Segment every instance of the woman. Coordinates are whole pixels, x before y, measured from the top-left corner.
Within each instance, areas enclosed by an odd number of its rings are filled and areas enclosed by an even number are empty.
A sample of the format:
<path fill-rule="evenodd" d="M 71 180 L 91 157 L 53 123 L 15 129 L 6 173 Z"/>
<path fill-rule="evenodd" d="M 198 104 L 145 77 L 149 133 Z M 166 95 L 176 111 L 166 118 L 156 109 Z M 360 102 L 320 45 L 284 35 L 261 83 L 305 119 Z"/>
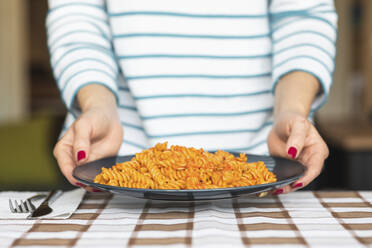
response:
<path fill-rule="evenodd" d="M 308 168 L 306 174 L 291 185 L 276 190 L 276 194 L 287 193 L 305 186 L 318 176 L 328 153 L 328 148 L 314 126 L 308 119 L 326 100 L 331 83 L 334 64 L 337 17 L 332 0 L 281 0 L 255 1 L 235 0 L 231 1 L 197 0 L 179 1 L 119 0 L 71 1 L 49 0 L 50 10 L 47 18 L 48 42 L 54 74 L 69 112 L 61 138 L 53 152 L 63 173 L 71 183 L 80 186 L 71 174 L 74 166 L 93 160 L 117 154 L 123 155 L 138 152 L 159 142 L 197 147 L 212 150 L 218 149 L 259 154 L 269 154 L 298 160 Z"/>

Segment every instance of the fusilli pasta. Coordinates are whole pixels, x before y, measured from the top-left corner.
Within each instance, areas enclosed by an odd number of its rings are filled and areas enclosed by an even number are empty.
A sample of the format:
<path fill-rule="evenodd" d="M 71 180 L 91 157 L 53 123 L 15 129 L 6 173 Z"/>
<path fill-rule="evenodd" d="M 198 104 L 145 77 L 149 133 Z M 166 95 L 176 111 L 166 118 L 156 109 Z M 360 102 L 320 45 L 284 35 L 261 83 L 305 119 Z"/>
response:
<path fill-rule="evenodd" d="M 94 182 L 107 185 L 134 188 L 159 189 L 211 189 L 216 188 L 239 187 L 275 182 L 276 180 L 274 173 L 270 172 L 262 161 L 258 161 L 253 163 L 247 163 L 247 158 L 245 154 L 240 154 L 239 158 L 227 152 L 220 150 L 214 153 L 207 152 L 202 149 L 188 148 L 187 147 L 174 145 L 168 148 L 167 142 L 157 144 L 153 147 L 136 154 L 130 161 L 116 164 L 111 168 L 102 168 L 102 172 L 96 176 Z"/>

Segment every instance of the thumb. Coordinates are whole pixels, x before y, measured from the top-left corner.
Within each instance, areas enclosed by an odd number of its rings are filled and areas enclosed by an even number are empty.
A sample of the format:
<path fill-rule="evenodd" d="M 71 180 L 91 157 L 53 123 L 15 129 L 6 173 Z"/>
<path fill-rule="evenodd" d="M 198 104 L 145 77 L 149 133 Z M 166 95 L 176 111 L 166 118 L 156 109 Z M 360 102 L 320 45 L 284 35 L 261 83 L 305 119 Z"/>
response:
<path fill-rule="evenodd" d="M 298 118 L 293 122 L 287 142 L 287 147 L 286 145 L 288 155 L 293 159 L 295 159 L 301 152 L 304 146 L 305 140 L 306 137 L 309 129 L 309 125 L 308 121 L 304 118 Z"/>
<path fill-rule="evenodd" d="M 83 119 L 79 119 L 81 120 L 76 121 L 74 125 L 74 136 L 73 149 L 74 155 L 76 162 L 76 164 L 80 164 L 88 160 L 89 153 L 90 149 L 90 139 L 91 127 L 89 123 Z"/>

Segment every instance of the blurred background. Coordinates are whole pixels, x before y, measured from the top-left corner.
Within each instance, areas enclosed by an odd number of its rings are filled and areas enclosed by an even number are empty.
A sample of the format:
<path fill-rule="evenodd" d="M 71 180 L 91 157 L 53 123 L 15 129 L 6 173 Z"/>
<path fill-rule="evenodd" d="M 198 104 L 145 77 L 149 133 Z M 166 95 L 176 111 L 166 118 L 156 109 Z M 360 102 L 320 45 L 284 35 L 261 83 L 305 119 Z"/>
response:
<path fill-rule="evenodd" d="M 1 168 L 0 179 L 0 190 L 44 190 L 52 187 L 66 189 L 71 187 L 61 174 L 51 152 L 57 140 L 66 112 L 53 78 L 49 62 L 44 21 L 48 9 L 46 0 L 0 0 L 0 164 Z M 317 126 L 330 148 L 330 154 L 322 174 L 310 185 L 311 189 L 372 189 L 372 0 L 335 0 L 339 20 L 338 48 L 333 86 L 327 103 L 316 115 L 315 121 Z"/>

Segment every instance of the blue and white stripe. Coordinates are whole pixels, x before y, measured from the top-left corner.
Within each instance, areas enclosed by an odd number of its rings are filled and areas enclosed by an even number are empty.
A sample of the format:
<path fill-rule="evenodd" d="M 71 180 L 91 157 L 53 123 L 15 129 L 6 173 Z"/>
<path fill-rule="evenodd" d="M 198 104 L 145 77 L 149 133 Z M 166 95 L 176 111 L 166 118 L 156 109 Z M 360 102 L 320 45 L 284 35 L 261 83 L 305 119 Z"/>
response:
<path fill-rule="evenodd" d="M 143 0 L 49 0 L 50 8 L 47 19 L 48 41 L 54 74 L 66 105 L 73 113 L 74 98 L 78 90 L 85 85 L 97 83 L 108 87 L 117 97 L 120 116 L 124 131 L 124 140 L 119 154 L 131 154 L 165 140 L 170 143 L 204 148 L 210 150 L 222 149 L 262 154 L 267 153 L 266 138 L 272 126 L 273 94 L 277 82 L 287 73 L 298 70 L 307 72 L 317 77 L 322 87 L 322 91 L 315 100 L 312 107 L 312 113 L 323 104 L 327 97 L 331 83 L 334 68 L 335 46 L 337 35 L 337 19 L 332 0 L 239 0 L 225 1 L 205 0 L 201 1 Z M 66 120 L 66 128 L 73 123 L 74 118 L 70 113 Z"/>

